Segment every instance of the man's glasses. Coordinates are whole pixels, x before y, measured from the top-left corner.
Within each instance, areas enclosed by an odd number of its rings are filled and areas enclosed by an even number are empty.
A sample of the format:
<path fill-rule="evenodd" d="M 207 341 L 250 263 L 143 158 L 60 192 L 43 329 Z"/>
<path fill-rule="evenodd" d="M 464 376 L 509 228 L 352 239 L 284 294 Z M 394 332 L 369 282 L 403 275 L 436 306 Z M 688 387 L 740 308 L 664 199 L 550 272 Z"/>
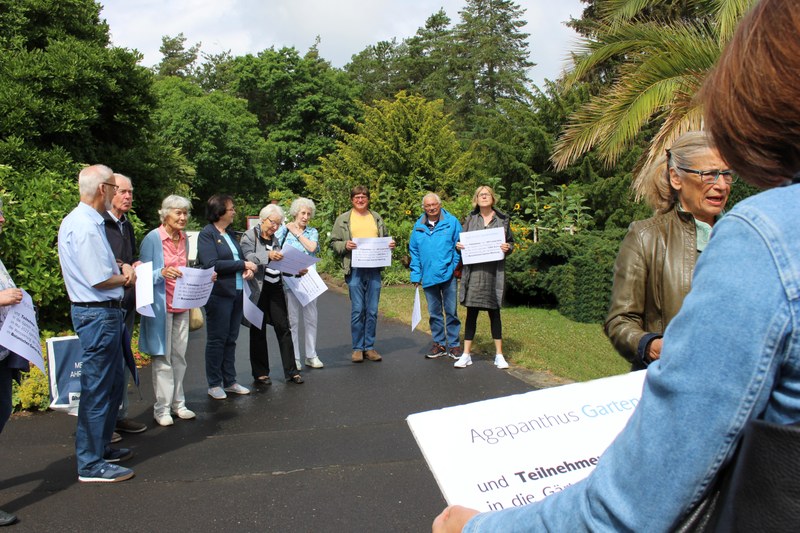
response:
<path fill-rule="evenodd" d="M 686 173 L 694 174 L 699 176 L 702 183 L 705 184 L 715 184 L 721 176 L 725 183 L 729 185 L 733 183 L 737 180 L 737 177 L 732 170 L 721 170 L 717 169 L 709 170 L 699 170 L 680 167 L 675 167 L 678 169 Z"/>
<path fill-rule="evenodd" d="M 116 193 L 116 192 L 119 188 L 120 187 L 116 185 L 111 183 L 106 182 L 102 182 L 102 185 L 112 187 L 114 192 Z"/>

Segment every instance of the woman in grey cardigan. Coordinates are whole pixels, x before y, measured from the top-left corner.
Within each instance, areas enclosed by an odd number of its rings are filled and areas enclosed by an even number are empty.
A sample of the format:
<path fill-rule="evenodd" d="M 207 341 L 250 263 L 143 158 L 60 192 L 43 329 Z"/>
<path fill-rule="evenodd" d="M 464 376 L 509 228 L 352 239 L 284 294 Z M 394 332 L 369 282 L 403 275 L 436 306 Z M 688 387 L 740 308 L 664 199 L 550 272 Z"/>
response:
<path fill-rule="evenodd" d="M 496 350 L 494 363 L 497 368 L 504 369 L 509 368 L 502 352 L 502 326 L 500 312 L 504 288 L 504 258 L 503 260 L 467 265 L 463 267 L 459 297 L 461 304 L 467 307 L 465 326 L 464 351 L 460 358 L 453 365 L 457 368 L 464 368 L 472 364 L 470 351 L 476 328 L 478 312 L 486 309 L 490 319 L 491 331 Z M 473 210 L 462 223 L 462 232 L 504 227 L 505 242 L 499 246 L 506 256 L 513 251 L 513 236 L 510 230 L 510 221 L 507 215 L 493 207 L 498 199 L 490 186 L 481 186 L 476 190 L 472 200 Z M 458 241 L 456 248 L 463 251 L 464 245 Z"/>

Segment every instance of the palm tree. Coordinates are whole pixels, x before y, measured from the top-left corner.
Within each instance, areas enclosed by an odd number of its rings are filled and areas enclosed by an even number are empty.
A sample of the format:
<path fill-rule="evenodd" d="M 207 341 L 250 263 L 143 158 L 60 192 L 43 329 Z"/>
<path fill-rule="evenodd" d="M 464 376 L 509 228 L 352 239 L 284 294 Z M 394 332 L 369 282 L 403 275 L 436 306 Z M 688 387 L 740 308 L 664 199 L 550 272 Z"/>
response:
<path fill-rule="evenodd" d="M 702 108 L 694 98 L 706 75 L 713 66 L 742 16 L 758 0 L 685 0 L 684 11 L 696 14 L 690 19 L 668 21 L 644 20 L 642 13 L 664 5 L 669 0 L 606 0 L 599 6 L 601 15 L 594 38 L 584 40 L 575 64 L 566 81 L 566 90 L 601 65 L 613 59 L 620 62 L 613 82 L 574 113 L 555 145 L 551 159 L 558 170 L 563 169 L 589 150 L 596 148 L 600 158 L 607 166 L 613 166 L 621 155 L 630 149 L 642 128 L 655 121 L 661 125 L 639 163 L 643 166 L 662 153 L 681 133 L 702 128 Z M 637 198 L 641 197 L 640 183 L 637 179 L 633 185 Z"/>

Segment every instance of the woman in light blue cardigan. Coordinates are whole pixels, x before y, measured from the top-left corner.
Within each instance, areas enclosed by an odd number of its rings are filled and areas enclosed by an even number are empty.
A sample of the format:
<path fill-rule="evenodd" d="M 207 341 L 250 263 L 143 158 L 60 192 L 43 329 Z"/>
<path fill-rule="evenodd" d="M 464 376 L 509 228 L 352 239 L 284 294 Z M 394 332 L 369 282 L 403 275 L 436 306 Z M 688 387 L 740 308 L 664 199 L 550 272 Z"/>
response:
<path fill-rule="evenodd" d="M 188 265 L 188 240 L 184 229 L 187 223 L 191 204 L 187 199 L 176 195 L 171 195 L 163 200 L 159 213 L 162 225 L 148 233 L 140 247 L 140 261 L 153 263 L 154 301 L 152 305 L 153 317 L 141 315 L 139 349 L 152 356 L 152 369 L 155 395 L 154 418 L 160 426 L 173 426 L 172 412 L 182 419 L 193 419 L 196 413 L 186 408 L 183 381 L 187 365 L 185 356 L 189 329 L 189 310 L 172 308 L 172 300 L 176 279 L 183 275 L 179 268 Z"/>

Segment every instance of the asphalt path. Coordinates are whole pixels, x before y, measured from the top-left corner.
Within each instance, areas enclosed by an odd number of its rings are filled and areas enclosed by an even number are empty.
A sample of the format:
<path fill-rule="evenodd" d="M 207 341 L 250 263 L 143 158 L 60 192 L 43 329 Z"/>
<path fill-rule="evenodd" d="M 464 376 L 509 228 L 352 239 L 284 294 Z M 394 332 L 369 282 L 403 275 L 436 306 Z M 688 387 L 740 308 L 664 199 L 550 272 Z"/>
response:
<path fill-rule="evenodd" d="M 318 353 L 326 368 L 303 370 L 305 384 L 285 384 L 273 330 L 268 333 L 273 385 L 253 388 L 253 394 L 219 401 L 208 398 L 204 369 L 204 329 L 190 333 L 186 387 L 187 406 L 198 414 L 194 421 L 175 420 L 174 427 L 158 427 L 152 419 L 153 388 L 149 366 L 141 370 L 141 390 L 130 389 L 130 417 L 149 425 L 147 432 L 125 436 L 119 446 L 132 448 L 136 456 L 122 464 L 136 471 L 133 480 L 108 484 L 84 484 L 77 481 L 74 441 L 76 418 L 55 412 L 13 417 L 0 436 L 0 508 L 18 515 L 19 522 L 7 531 L 273 531 L 366 532 L 429 531 L 432 520 L 446 504 L 407 425 L 406 417 L 413 413 L 529 391 L 533 388 L 505 371 L 496 370 L 489 356 L 477 357 L 468 369 L 454 369 L 450 359 L 427 360 L 423 357 L 431 338 L 395 321 L 379 320 L 376 347 L 385 360 L 352 364 L 348 297 L 330 290 L 319 298 Z M 251 387 L 247 330 L 242 327 L 237 348 L 236 373 L 241 384 Z"/>

